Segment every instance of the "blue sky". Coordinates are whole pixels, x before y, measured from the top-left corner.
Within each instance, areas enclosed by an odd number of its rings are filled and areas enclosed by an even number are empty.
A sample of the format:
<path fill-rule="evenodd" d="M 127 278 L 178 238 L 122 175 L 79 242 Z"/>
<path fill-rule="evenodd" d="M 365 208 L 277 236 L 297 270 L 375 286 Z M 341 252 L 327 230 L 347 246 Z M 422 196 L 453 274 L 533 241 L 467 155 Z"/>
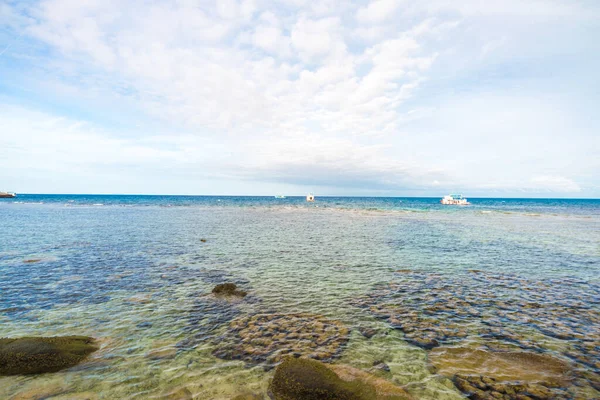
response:
<path fill-rule="evenodd" d="M 600 197 L 600 3 L 596 1 L 550 0 L 507 0 L 500 2 L 469 0 L 318 2 L 299 0 L 156 1 L 76 0 L 22 1 L 0 1 L 0 190 L 35 193 L 283 194 L 435 196 L 458 191 L 470 196 L 515 197 Z"/>

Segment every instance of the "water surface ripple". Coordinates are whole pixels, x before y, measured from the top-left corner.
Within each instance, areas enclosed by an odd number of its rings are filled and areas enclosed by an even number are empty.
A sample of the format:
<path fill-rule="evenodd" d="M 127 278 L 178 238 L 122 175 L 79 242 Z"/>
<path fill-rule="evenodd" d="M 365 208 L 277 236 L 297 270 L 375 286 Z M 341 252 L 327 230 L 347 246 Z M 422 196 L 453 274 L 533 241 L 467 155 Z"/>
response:
<path fill-rule="evenodd" d="M 591 399 L 600 397 L 600 200 L 471 199 L 472 207 L 445 207 L 428 198 L 320 198 L 309 204 L 302 198 L 153 196 L 23 195 L 0 203 L 0 337 L 81 334 L 98 338 L 102 348 L 82 365 L 56 374 L 0 378 L 0 399 L 24 395 L 62 399 L 85 398 L 114 399 L 181 398 L 190 395 L 200 399 L 229 399 L 242 392 L 264 393 L 272 374 L 268 360 L 278 359 L 277 342 L 293 346 L 294 332 L 284 326 L 300 319 L 304 325 L 298 335 L 309 335 L 306 322 L 314 315 L 322 334 L 304 343 L 327 360 L 372 371 L 373 361 L 384 361 L 390 370 L 373 373 L 404 386 L 418 399 L 457 399 L 465 397 L 446 376 L 434 373 L 427 354 L 445 346 L 475 346 L 493 351 L 527 351 L 550 356 L 570 365 L 569 387 L 550 388 L 557 397 Z M 250 295 L 239 301 L 216 300 L 210 293 L 214 284 L 233 281 Z M 240 321 L 261 321 L 273 328 L 278 340 L 239 330 Z M 247 333 L 264 351 L 253 357 L 254 348 L 238 347 Z"/>

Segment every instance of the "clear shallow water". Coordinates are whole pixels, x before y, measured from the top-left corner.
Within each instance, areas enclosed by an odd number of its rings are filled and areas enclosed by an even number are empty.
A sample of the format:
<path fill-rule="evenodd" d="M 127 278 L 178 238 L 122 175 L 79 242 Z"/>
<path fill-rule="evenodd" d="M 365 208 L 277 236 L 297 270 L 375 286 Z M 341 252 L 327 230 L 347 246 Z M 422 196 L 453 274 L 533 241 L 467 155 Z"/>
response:
<path fill-rule="evenodd" d="M 363 306 L 367 298 L 396 299 L 421 279 L 452 283 L 446 295 L 463 284 L 475 298 L 499 287 L 482 285 L 469 270 L 498 274 L 505 280 L 550 283 L 547 300 L 558 294 L 567 300 L 587 303 L 593 319 L 600 310 L 594 294 L 600 281 L 600 200 L 471 199 L 472 207 L 442 207 L 435 198 L 317 198 L 316 203 L 306 203 L 303 198 L 152 196 L 23 195 L 0 201 L 0 337 L 79 334 L 100 338 L 102 347 L 89 362 L 66 372 L 36 377 L 0 377 L 0 398 L 8 398 L 21 392 L 56 394 L 56 398 L 166 398 L 186 390 L 201 399 L 227 399 L 245 391 L 264 393 L 272 373 L 260 362 L 221 359 L 213 355 L 221 340 L 230 339 L 229 320 L 259 313 L 311 313 L 342 322 L 349 330 L 349 338 L 335 361 L 366 369 L 376 360 L 385 360 L 391 372 L 379 375 L 406 386 L 418 399 L 462 398 L 447 380 L 428 371 L 426 350 L 415 345 L 401 328 Z M 565 347 L 584 346 L 580 353 L 594 350 L 594 324 L 590 342 L 580 343 L 541 334 L 539 330 L 524 333 L 512 328 L 509 333 L 534 338 L 546 345 L 539 349 L 578 364 Z M 207 295 L 216 283 L 234 281 L 251 294 L 244 301 L 234 304 L 218 302 Z M 417 297 L 424 307 L 431 305 L 428 292 L 440 293 L 433 285 Z M 599 393 L 589 388 L 577 388 L 579 398 L 593 398 Z M 368 340 L 358 331 L 365 328 L 375 328 L 381 333 Z M 490 332 L 475 331 L 469 340 L 487 341 Z M 592 363 L 576 365 L 588 374 L 598 374 Z M 506 292 L 506 302 L 518 296 L 518 288 Z M 382 285 L 390 284 L 393 290 L 379 295 Z M 578 284 L 560 286 L 561 280 Z M 408 277 L 396 270 L 410 270 Z"/>

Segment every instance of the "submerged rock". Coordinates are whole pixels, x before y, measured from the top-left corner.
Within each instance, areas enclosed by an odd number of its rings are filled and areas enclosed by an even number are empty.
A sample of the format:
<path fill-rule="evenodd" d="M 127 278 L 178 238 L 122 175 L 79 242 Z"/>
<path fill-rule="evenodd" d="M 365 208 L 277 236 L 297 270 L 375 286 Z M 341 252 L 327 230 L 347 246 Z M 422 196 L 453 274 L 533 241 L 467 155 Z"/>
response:
<path fill-rule="evenodd" d="M 566 362 L 548 355 L 522 351 L 495 352 L 477 348 L 463 347 L 439 347 L 429 352 L 429 360 L 439 374 L 452 376 L 457 374 L 470 375 L 474 374 L 487 376 L 500 381 L 517 381 L 546 383 L 556 386 L 568 385 L 570 368 Z"/>
<path fill-rule="evenodd" d="M 191 400 L 193 399 L 193 395 L 189 389 L 185 387 L 180 388 L 176 389 L 164 394 L 161 398 L 167 400 Z"/>
<path fill-rule="evenodd" d="M 245 297 L 248 293 L 237 289 L 237 286 L 233 283 L 225 283 L 223 284 L 218 284 L 213 288 L 212 293 L 218 296 L 232 296 Z"/>
<path fill-rule="evenodd" d="M 490 272 L 482 270 L 471 270 L 467 273 L 440 275 L 432 272 L 400 270 L 393 277 L 391 282 L 378 284 L 367 295 L 352 299 L 352 304 L 365 309 L 377 317 L 387 321 L 391 327 L 402 331 L 407 342 L 428 350 L 441 346 L 459 344 L 471 338 L 483 339 L 494 345 L 517 346 L 522 349 L 536 352 L 557 351 L 576 362 L 580 371 L 596 375 L 600 374 L 600 320 L 600 286 L 598 282 L 569 277 L 558 279 L 542 279 L 510 273 Z M 594 387 L 598 387 L 594 380 L 587 379 Z"/>
<path fill-rule="evenodd" d="M 362 327 L 358 329 L 361 334 L 368 339 L 370 339 L 378 333 L 377 329 L 371 328 Z"/>
<path fill-rule="evenodd" d="M 49 383 L 51 384 L 38 385 L 34 385 L 15 394 L 14 396 L 10 397 L 10 400 L 41 400 L 51 398 L 65 393 L 68 389 L 67 385 L 63 383 Z"/>
<path fill-rule="evenodd" d="M 90 354 L 98 349 L 93 338 L 82 336 L 67 336 L 63 337 L 28 337 L 13 339 L 8 338 L 0 339 L 0 375 L 14 375 L 37 374 L 49 372 L 56 372 L 76 365 L 82 361 Z"/>
<path fill-rule="evenodd" d="M 373 368 L 379 370 L 387 372 L 390 372 L 391 370 L 388 364 L 380 360 L 377 360 L 373 362 Z"/>
<path fill-rule="evenodd" d="M 191 335 L 177 344 L 178 349 L 189 349 L 194 348 L 197 344 L 209 341 L 215 337 L 215 332 L 223 325 L 228 323 L 241 313 L 237 306 L 238 301 L 231 301 L 231 297 L 204 295 L 198 296 L 194 295 L 194 302 L 193 306 L 188 312 L 188 323 L 184 330 Z M 236 297 L 233 299 L 241 300 L 241 298 Z"/>
<path fill-rule="evenodd" d="M 484 376 L 472 376 L 458 375 L 454 377 L 455 385 L 470 398 L 475 399 L 495 399 L 518 400 L 562 400 L 570 399 L 573 397 L 565 391 L 549 388 L 541 384 L 533 383 L 523 383 L 499 382 L 492 378 Z"/>
<path fill-rule="evenodd" d="M 176 357 L 177 353 L 177 348 L 171 347 L 173 348 L 168 348 L 156 349 L 151 351 L 146 354 L 146 357 L 152 360 L 161 360 L 172 359 Z"/>
<path fill-rule="evenodd" d="M 348 339 L 349 329 L 339 321 L 328 319 L 320 315 L 297 313 L 299 314 L 261 314 L 239 318 L 231 321 L 229 328 L 225 335 L 218 338 L 217 346 L 213 353 L 217 357 L 225 359 L 240 359 L 254 364 L 266 363 L 267 367 L 274 365 L 287 355 L 301 355 L 320 360 L 330 360 L 337 356 Z"/>
<path fill-rule="evenodd" d="M 569 387 L 571 379 L 571 369 L 569 365 L 561 360 L 547 355 L 521 351 L 507 351 L 503 352 L 487 351 L 483 349 L 464 347 L 439 347 L 429 352 L 429 361 L 439 374 L 452 377 L 458 389 L 472 398 L 477 399 L 491 398 L 510 399 L 556 399 L 567 398 L 565 392 L 557 388 Z"/>
<path fill-rule="evenodd" d="M 232 400 L 263 400 L 264 397 L 256 394 L 246 393 L 245 394 L 241 394 L 234 397 Z"/>
<path fill-rule="evenodd" d="M 276 368 L 274 377 L 269 386 L 269 396 L 275 400 L 407 400 L 412 398 L 404 389 L 383 379 L 376 377 L 365 372 L 351 367 L 343 366 L 327 365 L 318 361 L 309 359 L 288 357 Z"/>

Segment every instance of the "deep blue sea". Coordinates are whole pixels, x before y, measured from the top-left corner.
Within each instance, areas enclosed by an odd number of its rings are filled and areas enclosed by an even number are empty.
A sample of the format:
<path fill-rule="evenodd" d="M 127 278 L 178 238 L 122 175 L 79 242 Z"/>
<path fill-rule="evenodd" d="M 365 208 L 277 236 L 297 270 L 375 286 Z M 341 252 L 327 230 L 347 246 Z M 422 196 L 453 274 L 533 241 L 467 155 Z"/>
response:
<path fill-rule="evenodd" d="M 465 368 L 467 357 L 498 357 L 498 353 L 519 352 L 542 355 L 564 365 L 559 378 L 544 370 L 526 382 L 551 391 L 551 398 L 600 399 L 600 200 L 532 199 L 469 199 L 471 206 L 442 206 L 437 198 L 318 197 L 313 204 L 301 197 L 159 196 L 113 195 L 22 195 L 12 199 L 0 199 L 0 337 L 82 335 L 95 336 L 102 346 L 85 364 L 59 373 L 36 376 L 0 377 L 0 398 L 94 399 L 165 398 L 230 399 L 245 392 L 264 396 L 278 360 L 299 342 L 302 355 L 362 369 L 405 388 L 415 399 L 458 399 L 470 394 L 457 388 L 457 375 L 476 374 L 504 379 L 485 360 Z M 330 321 L 332 340 L 326 343 L 292 340 L 293 327 L 311 330 L 311 321 Z M 249 294 L 244 299 L 224 300 L 210 295 L 215 284 L 232 281 Z M 257 315 L 288 328 L 276 337 L 260 335 L 268 329 Z M 463 351 L 461 368 L 451 364 L 449 346 Z M 536 371 L 546 364 L 532 362 L 511 366 Z M 373 370 L 374 361 L 384 361 L 389 368 Z M 443 367 L 437 364 L 440 350 L 445 355 Z M 247 323 L 249 332 L 232 328 Z"/>
<path fill-rule="evenodd" d="M 152 195 L 105 195 L 21 194 L 18 198 L 10 199 L 2 199 L 1 204 L 53 204 L 65 206 L 144 206 L 173 207 L 177 206 L 198 207 L 224 206 L 235 207 L 319 207 L 353 209 L 382 210 L 403 210 L 420 211 L 437 210 L 450 212 L 458 208 L 442 206 L 439 198 L 421 197 L 319 197 L 316 203 L 307 203 L 304 196 L 294 196 L 281 199 L 270 196 L 174 196 Z M 563 213 L 565 214 L 600 215 L 600 199 L 542 199 L 520 198 L 470 198 L 472 205 L 466 209 L 473 211 L 490 210 L 494 211 L 535 213 L 540 212 L 555 214 Z"/>

